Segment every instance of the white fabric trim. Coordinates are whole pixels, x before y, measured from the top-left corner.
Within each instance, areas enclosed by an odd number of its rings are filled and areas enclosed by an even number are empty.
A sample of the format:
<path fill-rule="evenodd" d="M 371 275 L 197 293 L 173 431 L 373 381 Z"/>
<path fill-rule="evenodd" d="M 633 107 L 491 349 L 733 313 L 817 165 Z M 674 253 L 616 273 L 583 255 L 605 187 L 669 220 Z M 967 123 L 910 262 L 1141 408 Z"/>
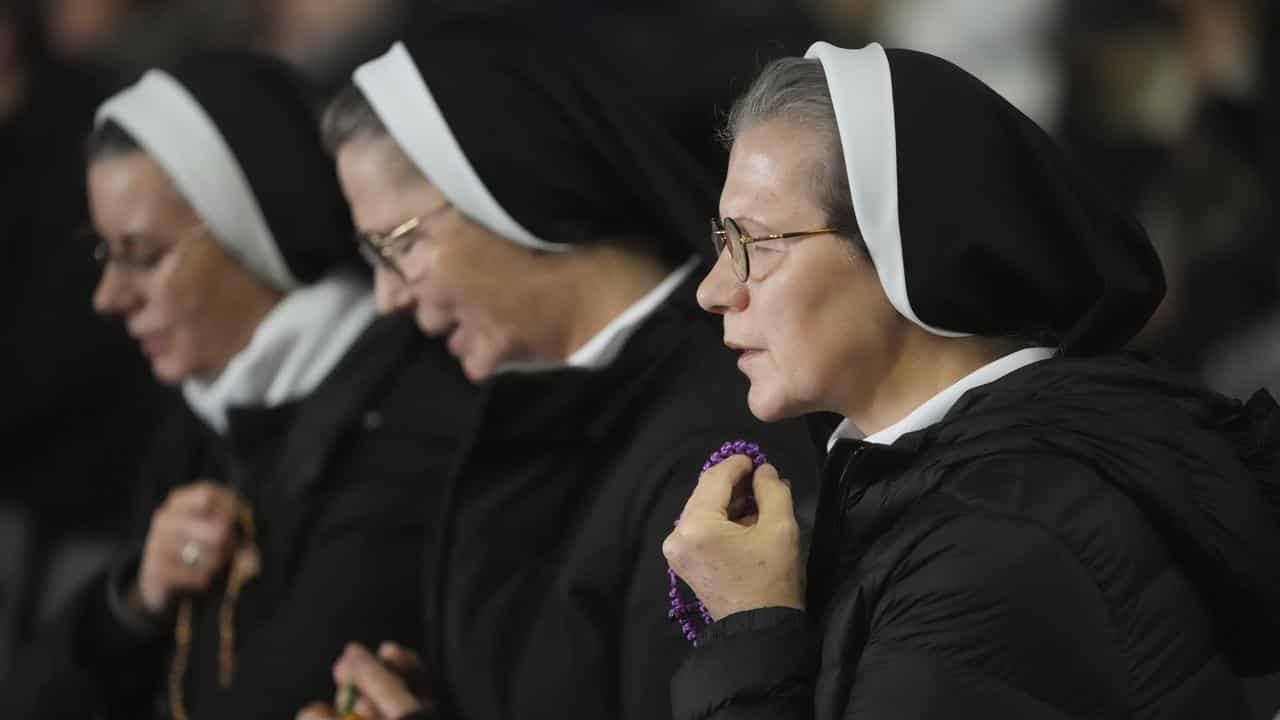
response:
<path fill-rule="evenodd" d="M 644 321 L 656 311 L 659 307 L 697 267 L 700 261 L 695 255 L 667 276 L 664 280 L 619 314 L 603 328 L 576 350 L 564 362 L 531 362 L 509 363 L 498 368 L 495 373 L 533 373 L 561 369 L 569 367 L 590 370 L 601 370 L 611 364 L 621 352 L 627 342 Z"/>
<path fill-rule="evenodd" d="M 291 290 L 299 285 L 288 268 L 241 166 L 220 130 L 191 93 L 169 74 L 159 70 L 150 70 L 135 84 L 105 101 L 96 112 L 96 124 L 112 119 L 128 132 L 166 172 L 178 190 L 225 248 L 257 276 L 276 289 Z"/>
<path fill-rule="evenodd" d="M 544 251 L 561 252 L 569 249 L 567 245 L 548 242 L 536 237 L 511 217 L 492 195 L 472 166 L 455 137 L 406 47 L 398 41 L 382 56 L 360 66 L 353 74 L 354 82 L 364 95 L 392 137 L 422 173 L 464 214 L 496 233 L 524 246 Z M 494 105 L 493 112 L 510 112 L 514 110 Z"/>
<path fill-rule="evenodd" d="M 275 306 L 259 325 L 246 348 L 236 355 L 217 378 L 208 382 L 193 379 L 183 382 L 183 394 L 193 411 L 220 434 L 226 432 L 228 408 L 234 406 L 276 406 L 308 395 L 325 379 L 377 315 L 374 300 L 368 281 L 351 271 L 337 271 L 314 283 L 289 294 Z"/>
<path fill-rule="evenodd" d="M 847 417 L 838 425 L 827 442 L 828 453 L 840 439 L 854 439 L 876 444 L 889 445 L 897 441 L 903 435 L 926 428 L 942 420 L 960 398 L 971 389 L 994 382 L 1021 368 L 1053 357 L 1056 350 L 1045 347 L 1035 347 L 1021 350 L 1002 357 L 977 369 L 923 403 L 901 420 L 886 428 L 865 437 Z"/>
<path fill-rule="evenodd" d="M 693 256 L 660 283 L 616 317 L 568 358 L 567 365 L 580 368 L 601 369 L 612 363 L 634 332 L 698 266 L 700 260 Z"/>
<path fill-rule="evenodd" d="M 824 42 L 815 42 L 804 57 L 820 60 L 826 75 L 838 126 L 857 221 L 888 299 L 901 315 L 930 333 L 947 337 L 962 337 L 970 334 L 942 329 L 924 323 L 913 310 L 907 291 L 899 217 L 896 130 L 891 73 L 887 56 L 881 45 L 872 43 L 861 49 L 843 49 Z"/>

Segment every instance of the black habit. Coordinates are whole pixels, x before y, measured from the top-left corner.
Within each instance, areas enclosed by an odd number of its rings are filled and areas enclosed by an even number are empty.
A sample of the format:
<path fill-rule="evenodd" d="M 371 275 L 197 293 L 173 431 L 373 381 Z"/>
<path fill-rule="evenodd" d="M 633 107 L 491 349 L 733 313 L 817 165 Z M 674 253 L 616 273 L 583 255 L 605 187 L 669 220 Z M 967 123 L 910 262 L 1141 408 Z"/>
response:
<path fill-rule="evenodd" d="M 139 547 L 87 587 L 47 635 L 21 657 L 0 703 L 10 718 L 167 718 L 166 685 L 174 643 L 171 624 L 143 634 L 122 623 L 109 605 L 107 596 L 134 575 L 151 512 L 174 487 L 205 478 L 229 483 L 253 505 L 263 563 L 262 575 L 246 584 L 235 613 L 235 672 L 231 688 L 218 688 L 218 617 L 223 588 L 215 587 L 196 606 L 192 655 L 183 686 L 191 718 L 291 718 L 305 703 L 333 695 L 331 667 L 347 642 L 375 643 L 390 639 L 415 647 L 422 635 L 420 580 L 431 509 L 438 505 L 450 460 L 468 422 L 474 391 L 438 343 L 423 338 L 407 317 L 393 315 L 371 325 L 322 384 L 305 399 L 278 407 L 232 409 L 227 434 L 218 436 L 187 411 L 173 420 L 157 443 L 142 485 L 151 491 L 137 527 Z"/>
<path fill-rule="evenodd" d="M 449 482 L 441 523 L 440 559 L 428 563 L 427 615 L 434 693 L 443 717 L 487 720 L 560 717 L 649 720 L 669 716 L 669 679 L 690 646 L 677 624 L 668 619 L 668 579 L 661 546 L 694 486 L 703 463 L 726 439 L 757 441 L 785 477 L 794 478 L 797 501 L 811 500 L 815 490 L 802 480 L 816 472 L 816 450 L 801 420 L 763 425 L 746 409 L 746 381 L 721 343 L 719 324 L 694 304 L 697 271 L 634 334 L 613 364 L 602 370 L 565 369 L 533 374 L 500 374 L 484 387 L 479 425 L 462 452 Z"/>
<path fill-rule="evenodd" d="M 333 692 L 330 667 L 347 642 L 395 640 L 412 645 L 421 637 L 421 578 L 423 545 L 444 477 L 469 421 L 475 392 L 439 342 L 425 339 L 405 316 L 376 319 L 366 280 L 345 270 L 360 263 L 351 235 L 349 211 L 318 133 L 304 87 L 286 64 L 263 56 L 222 54 L 188 59 L 167 70 L 154 70 L 98 108 L 99 129 L 114 123 L 167 172 L 175 187 L 227 252 L 262 280 L 287 293 L 257 327 L 253 338 L 213 381 L 183 380 L 187 406 L 163 428 L 138 486 L 144 498 L 136 529 L 138 547 L 89 585 L 48 634 L 20 659 L 0 703 L 20 717 L 166 718 L 179 699 L 191 718 L 282 718 Z M 191 643 L 184 669 L 175 660 L 175 619 L 153 624 L 128 612 L 125 589 L 135 579 L 152 514 L 176 487 L 203 480 L 227 483 L 250 505 L 262 567 L 236 601 L 229 633 L 221 630 L 224 586 L 192 596 Z M 222 642 L 232 642 L 230 684 L 222 685 Z M 181 698 L 170 692 L 169 678 L 179 673 Z"/>
<path fill-rule="evenodd" d="M 839 122 L 854 206 L 886 294 L 901 314 L 933 332 L 1040 340 L 1058 352 L 966 391 L 940 420 L 883 444 L 845 438 L 835 442 L 824 468 L 809 562 L 806 611 L 772 608 L 734 614 L 716 623 L 672 683 L 677 718 L 1112 718 L 1246 718 L 1237 673 L 1264 673 L 1280 666 L 1280 408 L 1263 392 L 1246 405 L 1195 387 L 1141 362 L 1114 355 L 1148 319 L 1163 291 L 1162 271 L 1140 227 L 1113 209 L 1033 123 L 979 81 L 941 59 L 907 50 L 844 50 L 819 42 L 808 53 L 822 62 Z"/>
<path fill-rule="evenodd" d="M 427 562 L 426 618 L 432 695 L 442 717 L 487 720 L 532 718 L 657 719 L 668 715 L 667 683 L 689 644 L 677 623 L 667 620 L 669 581 L 661 548 L 710 454 L 728 440 L 756 440 L 785 475 L 810 478 L 818 457 L 803 421 L 766 426 L 749 415 L 746 383 L 722 341 L 719 323 L 695 304 L 695 286 L 707 270 L 691 259 L 708 245 L 706 217 L 714 208 L 714 190 L 699 167 L 585 60 L 573 61 L 565 46 L 529 27 L 507 21 L 467 20 L 393 49 L 355 72 L 355 83 L 403 151 L 458 210 L 506 239 L 545 252 L 571 251 L 574 245 L 627 237 L 686 274 L 608 361 L 530 372 L 502 371 L 483 384 L 479 419 L 451 474 L 439 524 L 438 557 Z M 797 499 L 812 499 L 814 492 L 798 481 Z"/>

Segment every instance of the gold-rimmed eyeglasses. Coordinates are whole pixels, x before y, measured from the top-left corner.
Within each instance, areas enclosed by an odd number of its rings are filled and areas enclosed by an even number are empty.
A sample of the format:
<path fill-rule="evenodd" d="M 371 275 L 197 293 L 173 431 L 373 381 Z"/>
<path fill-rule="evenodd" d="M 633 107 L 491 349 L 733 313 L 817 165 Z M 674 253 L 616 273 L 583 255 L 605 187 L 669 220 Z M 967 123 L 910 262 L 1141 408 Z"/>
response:
<path fill-rule="evenodd" d="M 355 238 L 361 254 L 371 266 L 385 268 L 397 275 L 402 281 L 408 279 L 401 262 L 419 240 L 423 239 L 424 235 L 420 230 L 428 219 L 452 207 L 447 203 L 430 211 L 410 218 L 385 233 L 373 232 L 357 232 Z"/>
<path fill-rule="evenodd" d="M 90 226 L 82 227 L 77 234 L 92 246 L 92 256 L 104 272 L 109 264 L 116 266 L 122 270 L 136 274 L 146 274 L 156 269 L 162 261 L 172 253 L 182 241 L 208 229 L 202 221 L 184 228 L 176 233 L 172 242 L 139 243 L 126 239 L 124 243 L 127 249 L 123 252 L 112 250 L 109 242 L 103 238 Z"/>
<path fill-rule="evenodd" d="M 750 261 L 748 246 L 762 241 L 791 239 L 838 232 L 837 228 L 827 227 L 805 231 L 777 233 L 754 237 L 744 232 L 734 218 L 711 218 L 711 238 L 716 258 L 720 257 L 727 245 L 735 274 L 739 282 L 746 282 L 750 276 Z"/>

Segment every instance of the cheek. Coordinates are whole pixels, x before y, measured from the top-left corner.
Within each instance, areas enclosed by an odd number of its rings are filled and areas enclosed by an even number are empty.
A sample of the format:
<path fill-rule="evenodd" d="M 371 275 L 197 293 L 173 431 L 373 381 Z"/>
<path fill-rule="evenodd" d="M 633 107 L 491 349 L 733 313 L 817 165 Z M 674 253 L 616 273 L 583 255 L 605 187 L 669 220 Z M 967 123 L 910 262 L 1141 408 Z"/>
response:
<path fill-rule="evenodd" d="M 228 284 L 218 284 L 216 273 L 180 267 L 156 280 L 155 298 L 160 309 L 166 314 L 174 331 L 170 359 L 185 372 L 202 371 L 225 360 L 221 356 L 228 338 L 236 334 L 242 326 L 243 320 L 237 300 L 238 288 Z"/>

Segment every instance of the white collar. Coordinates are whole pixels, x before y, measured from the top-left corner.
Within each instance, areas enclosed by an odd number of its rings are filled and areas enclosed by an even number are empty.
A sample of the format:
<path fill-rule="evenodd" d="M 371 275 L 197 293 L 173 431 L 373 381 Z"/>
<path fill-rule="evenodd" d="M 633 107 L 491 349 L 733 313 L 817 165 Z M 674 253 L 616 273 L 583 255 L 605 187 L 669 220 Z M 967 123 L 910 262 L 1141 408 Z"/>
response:
<path fill-rule="evenodd" d="M 649 317 L 688 276 L 698 264 L 698 257 L 690 259 L 670 274 L 660 283 L 612 320 L 600 331 L 570 355 L 566 362 L 567 366 L 591 369 L 599 369 L 611 364 L 627 341 L 643 321 Z"/>
<path fill-rule="evenodd" d="M 233 358 L 216 379 L 209 381 L 190 379 L 183 383 L 183 394 L 192 410 L 218 433 L 226 432 L 228 407 L 237 406 L 275 406 L 306 396 L 324 380 L 376 316 L 376 308 L 367 280 L 350 272 L 338 272 L 290 293 L 273 308 L 258 326 L 247 346 Z"/>
<path fill-rule="evenodd" d="M 666 278 L 618 315 L 562 362 L 532 362 L 510 363 L 498 368 L 497 373 L 520 372 L 527 373 L 561 369 L 568 367 L 591 370 L 603 369 L 612 363 L 630 338 L 643 322 L 665 301 L 699 264 L 699 259 L 695 255 L 670 274 Z"/>
<path fill-rule="evenodd" d="M 981 367 L 961 379 L 923 403 L 905 417 L 892 425 L 868 436 L 864 435 L 847 417 L 838 425 L 828 441 L 828 453 L 839 439 L 863 440 L 869 443 L 890 445 L 903 435 L 923 429 L 940 421 L 951 409 L 963 394 L 974 388 L 991 383 L 1021 368 L 1054 356 L 1055 352 L 1051 347 L 1033 347 L 1011 353 Z"/>

